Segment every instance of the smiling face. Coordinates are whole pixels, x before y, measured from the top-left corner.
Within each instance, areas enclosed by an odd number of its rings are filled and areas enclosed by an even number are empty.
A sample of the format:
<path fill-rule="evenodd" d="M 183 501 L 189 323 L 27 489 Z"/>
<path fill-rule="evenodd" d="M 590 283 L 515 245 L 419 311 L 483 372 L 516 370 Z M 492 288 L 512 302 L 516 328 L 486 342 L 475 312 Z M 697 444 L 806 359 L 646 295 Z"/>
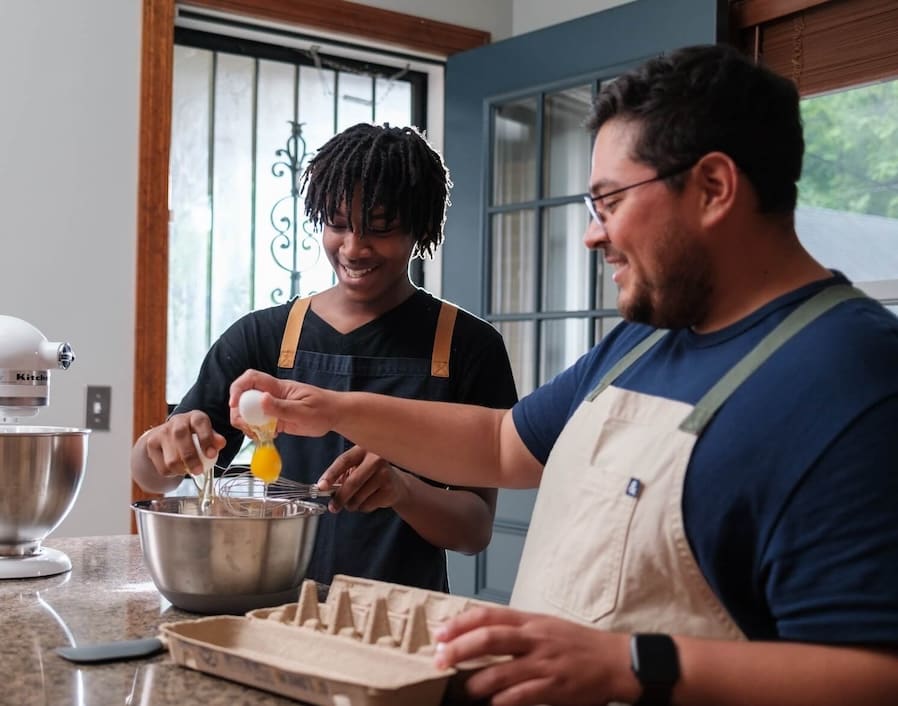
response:
<path fill-rule="evenodd" d="M 603 251 L 606 265 L 614 269 L 613 279 L 619 288 L 618 309 L 625 319 L 664 328 L 681 328 L 700 322 L 708 312 L 711 292 L 711 256 L 690 223 L 684 194 L 673 190 L 663 181 L 649 181 L 594 203 L 604 221 L 604 228 L 591 221 L 584 236 L 586 247 Z M 654 168 L 631 159 L 631 147 L 638 130 L 638 124 L 613 118 L 600 127 L 594 146 L 590 182 L 590 194 L 596 196 L 651 179 L 657 175 Z"/>
<path fill-rule="evenodd" d="M 324 249 L 337 277 L 337 288 L 341 295 L 356 303 L 371 305 L 382 311 L 399 304 L 415 289 L 408 276 L 408 266 L 415 243 L 414 238 L 400 226 L 399 221 L 385 222 L 382 209 L 376 207 L 369 215 L 367 231 L 357 233 L 361 223 L 361 200 L 357 193 L 353 200 L 353 212 L 350 218 L 344 201 L 337 209 L 332 219 L 324 224 L 322 241 Z"/>

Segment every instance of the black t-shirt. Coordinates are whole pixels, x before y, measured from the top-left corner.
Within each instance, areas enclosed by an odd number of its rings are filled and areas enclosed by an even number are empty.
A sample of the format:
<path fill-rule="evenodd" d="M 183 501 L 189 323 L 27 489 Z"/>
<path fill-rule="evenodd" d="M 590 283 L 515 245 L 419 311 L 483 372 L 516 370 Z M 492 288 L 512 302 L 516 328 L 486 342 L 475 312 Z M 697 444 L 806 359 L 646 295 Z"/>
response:
<path fill-rule="evenodd" d="M 397 307 L 345 335 L 335 330 L 310 309 L 306 315 L 298 344 L 295 368 L 288 370 L 277 366 L 284 330 L 292 303 L 251 312 L 232 325 L 209 350 L 196 382 L 178 406 L 174 413 L 197 409 L 207 412 L 215 429 L 229 440 L 219 457 L 219 464 L 228 464 L 242 445 L 243 433 L 230 426 L 228 400 L 230 383 L 247 369 L 254 368 L 282 378 L 300 380 L 331 389 L 369 391 L 398 396 L 474 404 L 496 408 L 511 408 L 517 398 L 508 357 L 500 334 L 487 322 L 459 309 L 451 342 L 449 378 L 433 378 L 429 371 L 441 301 L 420 289 Z M 319 523 L 315 547 L 307 576 L 328 584 L 336 572 L 434 589 L 446 589 L 445 552 L 422 539 L 389 508 L 368 513 L 343 512 L 324 515 Z M 283 459 L 283 477 L 307 483 L 315 482 L 338 454 L 352 446 L 351 442 L 332 432 L 319 439 L 281 435 L 276 442 Z M 415 430 L 397 430 L 397 434 Z"/>

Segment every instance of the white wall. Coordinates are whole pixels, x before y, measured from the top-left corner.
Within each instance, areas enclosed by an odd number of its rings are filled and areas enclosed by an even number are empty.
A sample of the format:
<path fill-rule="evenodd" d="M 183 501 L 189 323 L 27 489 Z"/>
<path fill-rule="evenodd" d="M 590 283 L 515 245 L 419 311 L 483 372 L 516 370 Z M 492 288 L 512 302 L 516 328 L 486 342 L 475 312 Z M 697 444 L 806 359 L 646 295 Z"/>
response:
<path fill-rule="evenodd" d="M 513 14 L 517 0 L 353 0 L 356 2 L 378 8 L 424 17 L 436 21 L 464 26 L 490 32 L 493 42 L 512 36 Z"/>
<path fill-rule="evenodd" d="M 86 385 L 112 386 L 112 423 L 110 432 L 94 432 L 90 438 L 88 471 L 76 505 L 55 536 L 126 533 L 130 527 L 130 481 L 128 467 L 131 431 L 135 318 L 134 305 L 141 1 L 137 0 L 0 0 L 0 285 L 0 313 L 17 316 L 35 325 L 51 340 L 71 341 L 77 357 L 72 369 L 51 374 L 51 404 L 34 419 L 37 424 L 83 427 Z M 620 4 L 621 0 L 568 0 L 552 3 L 539 0 L 370 0 L 366 4 L 489 31 L 496 40 Z"/>
<path fill-rule="evenodd" d="M 634 0 L 565 0 L 553 2 L 549 0 L 453 0 L 449 2 L 438 0 L 355 0 L 364 4 L 389 10 L 427 17 L 434 20 L 480 29 L 491 33 L 493 42 L 497 41 L 607 9 Z"/>
<path fill-rule="evenodd" d="M 50 406 L 33 419 L 34 424 L 83 427 L 86 385 L 112 385 L 112 431 L 94 433 L 89 442 L 89 467 L 77 503 L 57 533 L 83 535 L 128 532 L 130 522 L 128 505 L 130 485 L 127 463 L 131 433 L 134 339 L 134 297 L 140 24 L 140 0 L 3 0 L 0 4 L 0 304 L 0 313 L 26 319 L 52 341 L 70 341 L 77 357 L 70 370 L 51 373 Z"/>
<path fill-rule="evenodd" d="M 560 2 L 548 0 L 514 0 L 512 23 L 512 35 L 514 36 L 608 9 L 634 0 L 564 0 Z M 601 37 L 597 37 L 596 42 L 601 41 Z"/>

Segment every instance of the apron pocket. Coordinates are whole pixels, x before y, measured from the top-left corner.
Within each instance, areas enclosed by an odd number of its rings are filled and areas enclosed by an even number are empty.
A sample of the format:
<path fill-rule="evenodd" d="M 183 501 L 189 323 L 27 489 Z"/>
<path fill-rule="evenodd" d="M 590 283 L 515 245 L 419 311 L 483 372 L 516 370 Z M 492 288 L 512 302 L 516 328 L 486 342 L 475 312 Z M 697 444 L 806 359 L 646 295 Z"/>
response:
<path fill-rule="evenodd" d="M 639 480 L 603 469 L 578 488 L 578 500 L 557 518 L 554 529 L 559 539 L 547 561 L 544 599 L 564 613 L 582 622 L 595 622 L 614 611 L 618 598 L 625 552 L 631 522 L 641 488 Z M 596 543 L 596 538 L 604 538 Z"/>

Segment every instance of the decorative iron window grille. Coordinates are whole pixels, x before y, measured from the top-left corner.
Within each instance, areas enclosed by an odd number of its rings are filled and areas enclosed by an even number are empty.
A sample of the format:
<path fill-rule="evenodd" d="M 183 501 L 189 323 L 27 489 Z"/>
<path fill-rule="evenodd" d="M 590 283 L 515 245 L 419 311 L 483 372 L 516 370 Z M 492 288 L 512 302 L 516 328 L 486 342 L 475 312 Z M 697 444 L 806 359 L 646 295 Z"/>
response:
<path fill-rule="evenodd" d="M 326 55 L 314 48 L 307 51 L 177 27 L 175 41 L 170 199 L 168 356 L 166 394 L 169 402 L 177 402 L 191 385 L 208 348 L 229 325 L 249 311 L 321 290 L 333 284 L 333 273 L 321 250 L 320 237 L 305 221 L 298 185 L 307 157 L 337 132 L 359 122 L 410 124 L 425 130 L 426 74 L 409 70 L 406 61 L 397 60 L 398 66 L 379 65 Z M 414 261 L 413 280 L 422 282 L 421 261 Z M 285 143 L 282 126 L 290 126 Z"/>

